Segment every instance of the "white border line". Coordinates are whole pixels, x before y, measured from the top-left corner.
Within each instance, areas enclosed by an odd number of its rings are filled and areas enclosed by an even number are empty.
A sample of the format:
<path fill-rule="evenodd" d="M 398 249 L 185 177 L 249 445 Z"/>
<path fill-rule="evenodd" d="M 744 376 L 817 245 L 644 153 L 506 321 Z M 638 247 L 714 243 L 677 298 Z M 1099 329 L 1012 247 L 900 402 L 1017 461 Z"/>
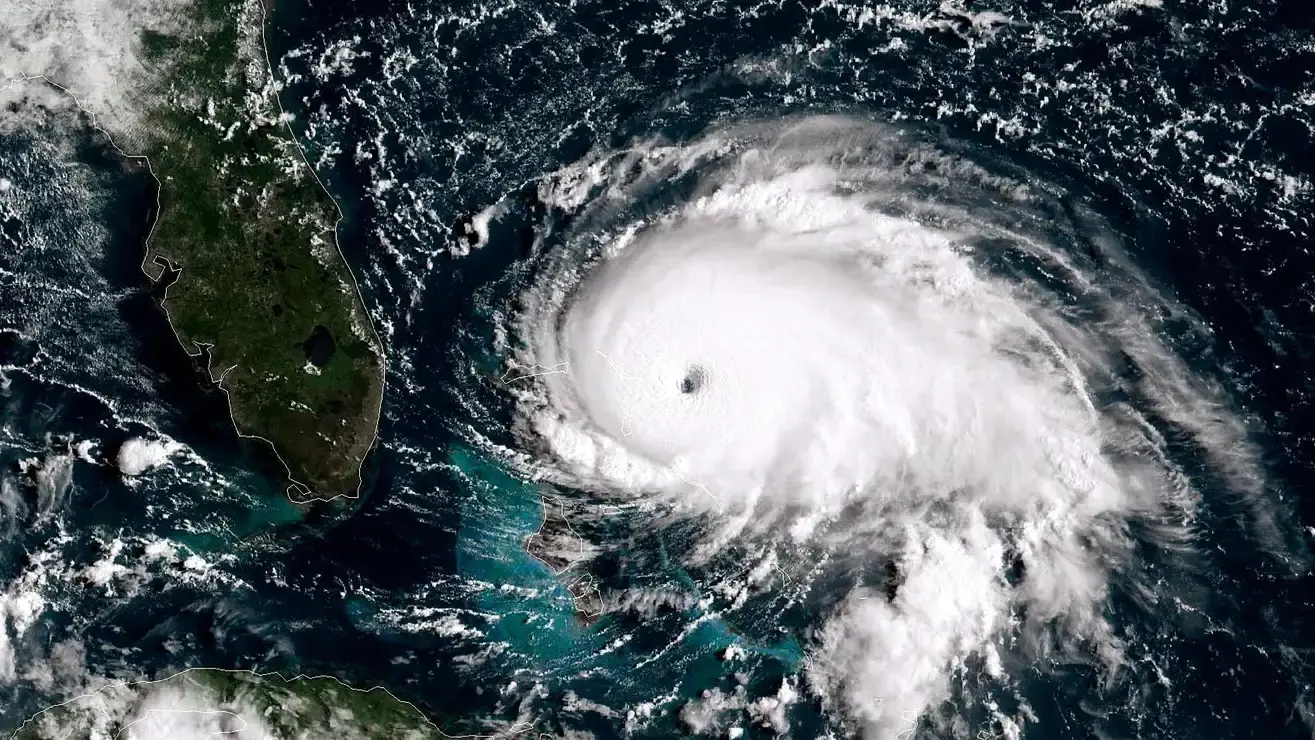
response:
<path fill-rule="evenodd" d="M 605 611 L 602 604 L 602 592 L 597 586 L 593 575 L 586 572 L 573 579 L 561 577 L 577 565 L 589 559 L 585 555 L 587 540 L 574 530 L 566 514 L 566 508 L 559 497 L 544 493 L 539 493 L 540 502 L 543 513 L 539 527 L 535 532 L 525 536 L 522 540 L 522 549 L 549 569 L 553 577 L 571 593 L 574 609 L 588 619 L 598 619 Z M 534 553 L 530 545 L 530 540 L 539 537 L 547 537 L 542 533 L 548 521 L 550 504 L 559 507 L 560 517 L 569 532 L 578 539 L 580 550 L 580 556 L 572 560 L 564 567 L 556 569 L 548 562 Z M 581 601 L 587 599 L 591 590 L 598 597 L 599 607 L 595 612 L 581 607 Z M 576 595 L 572 588 L 581 588 L 584 595 Z"/>
<path fill-rule="evenodd" d="M 262 440 L 267 444 L 285 470 L 289 484 L 284 494 L 293 504 L 304 505 L 317 501 L 329 502 L 342 498 L 359 499 L 365 483 L 363 474 L 365 461 L 378 445 L 383 412 L 383 401 L 387 386 L 387 359 L 384 344 L 375 327 L 359 284 L 342 250 L 338 235 L 338 228 L 345 218 L 344 212 L 311 164 L 303 147 L 293 131 L 277 89 L 272 95 L 284 131 L 317 186 L 329 197 L 338 216 L 332 226 L 333 242 L 343 269 L 356 292 L 364 325 L 373 337 L 380 366 L 380 391 L 370 443 L 366 448 L 356 472 L 359 481 L 355 493 L 336 494 L 330 497 L 315 496 L 308 485 L 294 478 L 292 471 L 272 441 L 259 435 L 243 433 L 232 414 L 231 396 L 221 380 L 234 368 L 228 368 L 217 381 L 208 364 L 205 372 L 226 396 L 232 426 L 239 438 Z M 149 233 L 143 243 L 144 254 L 140 268 L 153 285 L 157 282 L 147 270 L 147 260 L 151 255 L 151 246 L 162 212 L 160 197 L 165 185 L 155 172 L 148 156 L 125 152 L 118 144 L 111 133 L 99 124 L 97 114 L 83 104 L 82 100 L 68 88 L 43 74 L 31 75 L 20 72 L 18 77 L 12 78 L 0 87 L 0 92 L 15 87 L 21 83 L 40 81 L 58 90 L 72 100 L 80 111 L 90 116 L 92 129 L 104 135 L 114 149 L 126 160 L 142 160 L 156 183 L 155 215 Z M 265 0 L 244 0 L 261 8 L 260 27 L 261 52 L 270 83 L 277 83 L 268 47 L 266 33 L 270 12 Z M 174 325 L 166 305 L 170 284 L 159 303 L 179 345 L 190 358 L 197 358 L 203 353 L 188 351 Z M 298 489 L 312 492 L 310 496 L 300 498 L 293 495 Z M 214 347 L 213 343 L 193 342 L 200 349 Z M 241 35 L 243 19 L 239 16 L 235 21 Z"/>
<path fill-rule="evenodd" d="M 699 489 L 713 499 L 718 505 L 718 514 L 724 514 L 726 510 L 725 502 L 711 491 L 705 484 L 687 477 L 674 463 L 660 466 L 673 473 L 685 483 Z M 597 354 L 602 357 L 623 382 L 630 384 L 643 383 L 643 378 L 627 374 L 619 363 L 600 350 L 596 350 Z M 622 418 L 622 437 L 630 437 L 633 432 L 633 415 L 628 403 Z M 629 394 L 633 397 L 634 393 L 632 389 Z"/>
<path fill-rule="evenodd" d="M 548 567 L 554 577 L 559 576 L 571 569 L 578 563 L 588 559 L 584 556 L 585 551 L 586 539 L 575 531 L 566 516 L 565 507 L 559 498 L 550 494 L 539 493 L 543 513 L 539 527 L 535 532 L 525 536 L 523 540 L 523 546 L 530 555 L 543 564 Z M 561 510 L 561 518 L 570 533 L 576 537 L 580 546 L 580 557 L 573 560 L 567 565 L 559 569 L 554 569 L 551 564 L 534 554 L 529 548 L 529 540 L 542 536 L 549 516 L 548 502 L 551 502 Z"/>
<path fill-rule="evenodd" d="M 420 719 L 444 737 L 454 740 L 477 740 L 520 735 L 533 726 L 526 723 L 515 723 L 508 731 L 510 736 L 500 732 L 492 735 L 449 735 L 436 725 L 418 708 L 412 703 L 399 698 L 381 684 L 365 689 L 354 687 L 334 676 L 325 674 L 311 676 L 300 673 L 288 679 L 276 671 L 262 673 L 252 670 L 212 668 L 188 668 L 161 679 L 137 681 L 125 681 L 109 683 L 95 690 L 47 707 L 27 718 L 10 736 L 11 740 L 15 740 L 25 728 L 43 714 L 98 695 L 108 690 L 118 688 L 132 690 L 140 686 L 147 686 L 167 682 L 190 673 L 203 671 L 233 674 L 244 674 L 263 680 L 273 677 L 281 680 L 286 684 L 304 680 L 314 681 L 328 679 L 351 691 L 367 694 L 376 691 L 381 691 L 393 700 L 414 710 Z M 225 710 L 197 710 L 209 712 L 220 712 Z M 133 722 L 119 731 L 127 729 Z"/>
<path fill-rule="evenodd" d="M 194 714 L 203 715 L 218 714 L 231 716 L 241 722 L 242 726 L 236 730 L 211 732 L 206 736 L 206 740 L 211 740 L 215 737 L 241 733 L 246 730 L 248 723 L 241 715 L 227 710 L 185 710 L 163 709 L 147 709 L 146 715 L 122 727 L 114 734 L 113 739 L 118 740 L 123 734 L 136 724 L 146 721 L 153 714 Z"/>

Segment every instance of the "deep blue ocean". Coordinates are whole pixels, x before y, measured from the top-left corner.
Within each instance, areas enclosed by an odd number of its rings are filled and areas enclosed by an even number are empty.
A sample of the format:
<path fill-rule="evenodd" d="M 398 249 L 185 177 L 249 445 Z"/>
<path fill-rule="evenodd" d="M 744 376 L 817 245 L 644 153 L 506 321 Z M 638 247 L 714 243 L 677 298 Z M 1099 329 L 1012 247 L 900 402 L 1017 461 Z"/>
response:
<path fill-rule="evenodd" d="M 0 587 L 16 666 L 0 671 L 0 733 L 86 679 L 161 676 L 190 665 L 332 674 L 360 686 L 382 685 L 427 711 L 449 733 L 495 731 L 525 720 L 550 737 L 685 737 L 678 709 L 707 690 L 745 683 L 751 696 L 770 696 L 803 665 L 810 606 L 763 599 L 762 616 L 720 620 L 687 603 L 647 617 L 620 609 L 591 624 L 578 619 L 565 583 L 524 548 L 543 520 L 543 490 L 471 443 L 470 427 L 510 448 L 512 408 L 493 383 L 471 385 L 469 363 L 496 378 L 504 360 L 485 344 L 520 284 L 505 277 L 571 216 L 535 198 L 541 178 L 594 152 L 653 137 L 678 143 L 732 122 L 835 112 L 905 125 L 951 141 L 977 158 L 1063 184 L 1113 224 L 1144 274 L 1209 327 L 1205 335 L 1184 330 L 1175 348 L 1193 370 L 1223 386 L 1264 457 L 1265 507 L 1206 482 L 1197 535 L 1212 546 L 1190 580 L 1167 575 L 1153 607 L 1114 586 L 1107 612 L 1136 657 L 1114 678 L 1085 664 L 1015 668 L 1031 714 L 1023 738 L 1313 738 L 1315 726 L 1315 184 L 1315 10 L 1293 0 L 1049 4 L 1016 0 L 968 6 L 901 0 L 883 5 L 855 2 L 600 1 L 278 0 L 266 34 L 284 105 L 318 172 L 344 213 L 338 237 L 389 353 L 384 419 L 359 501 L 299 508 L 284 500 L 273 455 L 232 433 L 221 392 L 207 388 L 175 342 L 138 265 L 155 198 L 150 177 L 118 160 L 96 133 L 60 134 L 56 124 L 0 139 L 0 176 L 16 186 L 0 198 Z M 638 580 L 667 594 L 698 591 L 674 559 L 683 533 L 625 530 L 590 533 L 631 539 L 634 554 L 601 559 L 592 573 L 607 591 Z M 170 465 L 127 481 L 110 462 L 128 437 L 171 438 L 183 446 Z M 913 737 L 1005 737 L 982 703 L 947 708 L 958 724 L 919 727 Z M 820 703 L 807 696 L 789 706 L 790 738 L 822 737 L 830 726 Z M 1166 422 L 1165 433 L 1186 468 L 1209 480 L 1204 452 Z M 38 617 L 19 633 L 13 626 L 21 593 L 39 594 Z M 124 570 L 103 583 L 88 574 L 110 554 Z M 509 204 L 478 239 L 474 224 L 493 203 Z M 721 658 L 732 643 L 750 652 L 733 670 Z M 1007 705 L 1017 697 L 979 689 Z M 745 737 L 774 735 L 756 724 Z"/>

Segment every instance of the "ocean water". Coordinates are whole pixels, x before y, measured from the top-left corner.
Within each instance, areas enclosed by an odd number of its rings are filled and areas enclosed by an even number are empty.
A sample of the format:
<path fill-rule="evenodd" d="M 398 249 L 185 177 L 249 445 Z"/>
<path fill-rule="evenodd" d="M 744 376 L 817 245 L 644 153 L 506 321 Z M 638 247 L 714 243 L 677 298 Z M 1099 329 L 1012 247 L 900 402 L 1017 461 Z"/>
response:
<path fill-rule="evenodd" d="M 1171 324 L 1164 330 L 1193 371 L 1222 385 L 1262 453 L 1267 477 L 1264 506 L 1231 493 L 1184 432 L 1170 440 L 1188 472 L 1211 478 L 1198 523 L 1212 547 L 1205 576 L 1175 584 L 1165 562 L 1165 603 L 1150 622 L 1138 595 L 1115 588 L 1107 609 L 1139 653 L 1116 679 L 1089 666 L 1049 667 L 1021 680 L 1032 717 L 1026 736 L 1303 737 L 1310 733 L 1304 624 L 1309 617 L 1306 468 L 1309 464 L 1309 283 L 1311 16 L 1290 3 L 1240 8 L 1204 3 L 947 6 L 912 3 L 744 3 L 506 4 L 287 5 L 279 9 L 276 36 L 288 103 L 312 154 L 350 206 L 365 284 L 394 359 L 392 426 L 399 431 L 422 416 L 437 439 L 469 439 L 468 428 L 515 449 L 507 400 L 461 377 L 467 360 L 493 375 L 502 368 L 487 355 L 525 278 L 523 264 L 575 218 L 541 201 L 543 178 L 595 153 L 650 139 L 677 144 L 736 122 L 838 112 L 911 125 L 944 137 L 974 156 L 1072 188 L 1073 199 L 1096 205 L 1156 287 L 1200 317 L 1206 333 Z M 690 731 L 673 716 L 687 700 L 734 683 L 717 655 L 731 643 L 750 645 L 752 694 L 770 695 L 800 668 L 813 611 L 765 598 L 761 617 L 712 615 L 697 604 L 639 616 L 622 611 L 585 630 L 567 618 L 560 590 L 509 544 L 538 527 L 524 482 L 508 480 L 458 441 L 459 454 L 429 460 L 461 471 L 437 489 L 464 502 L 451 521 L 458 543 L 458 576 L 516 593 L 510 600 L 478 598 L 480 616 L 462 621 L 498 647 L 469 680 L 528 676 L 547 698 L 530 702 L 522 689 L 503 691 L 493 710 L 608 735 L 623 731 L 658 737 Z M 678 593 L 695 578 L 660 553 L 682 547 L 680 530 L 631 541 L 630 554 L 598 566 L 617 593 L 631 577 Z M 959 703 L 961 734 L 1003 732 L 988 707 Z M 794 737 L 823 733 L 816 701 L 791 706 Z M 574 711 L 570 695 L 615 708 L 616 715 Z M 505 615 L 528 613 L 530 633 L 508 630 Z"/>
<path fill-rule="evenodd" d="M 221 394 L 206 388 L 170 336 L 137 264 L 153 201 L 149 178 L 121 164 L 97 135 L 42 129 L 0 139 L 0 239 L 0 403 L 0 510 L 7 533 L 0 561 L 0 692 L 2 732 L 51 700 L 101 681 L 206 665 L 333 674 L 358 685 L 382 685 L 426 710 L 450 733 L 506 731 L 521 722 L 553 737 L 681 737 L 696 731 L 686 708 L 742 689 L 746 699 L 708 732 L 807 738 L 858 733 L 803 678 L 819 628 L 845 584 L 784 559 L 781 578 L 729 609 L 707 595 L 739 573 L 736 562 L 689 562 L 705 526 L 695 518 L 660 527 L 620 499 L 528 474 L 515 460 L 538 455 L 517 427 L 520 411 L 504 383 L 512 312 L 568 234 L 587 233 L 598 215 L 544 196 L 594 190 L 561 186 L 581 160 L 638 145 L 680 147 L 741 123 L 837 113 L 908 128 L 992 170 L 1060 188 L 1055 220 L 1094 208 L 1148 283 L 1184 311 L 1161 317 L 1162 339 L 1196 378 L 1221 389 L 1229 418 L 1240 418 L 1259 478 L 1246 492 L 1210 457 L 1216 450 L 1169 417 L 1149 418 L 1169 458 L 1199 490 L 1190 567 L 1133 532 L 1150 595 L 1114 577 L 1103 612 L 1127 651 L 1118 671 L 1056 651 L 1034 662 L 1005 645 L 1006 682 L 972 658 L 955 676 L 947 699 L 897 737 L 1026 737 L 1303 738 L 1315 733 L 1315 585 L 1310 570 L 1315 508 L 1311 363 L 1315 342 L 1311 211 L 1315 201 L 1315 15 L 1297 2 L 998 3 L 991 5 L 819 2 L 370 2 L 286 0 L 274 10 L 267 39 L 295 130 L 344 214 L 338 237 L 389 352 L 389 382 L 379 440 L 360 501 L 302 510 L 284 500 L 271 455 L 229 432 Z M 567 582 L 525 548 L 544 520 L 544 494 L 566 497 L 579 532 L 602 551 L 582 567 L 599 584 L 606 613 L 595 622 L 578 618 Z M 113 456 L 129 437 L 177 443 L 169 464 L 132 479 L 119 475 Z M 699 190 L 695 176 L 628 208 L 654 214 Z M 1102 234 L 1077 233 L 1067 247 L 1096 255 Z M 592 505 L 616 507 L 617 517 L 588 517 Z M 1128 376 L 1152 371 L 1128 358 Z"/>

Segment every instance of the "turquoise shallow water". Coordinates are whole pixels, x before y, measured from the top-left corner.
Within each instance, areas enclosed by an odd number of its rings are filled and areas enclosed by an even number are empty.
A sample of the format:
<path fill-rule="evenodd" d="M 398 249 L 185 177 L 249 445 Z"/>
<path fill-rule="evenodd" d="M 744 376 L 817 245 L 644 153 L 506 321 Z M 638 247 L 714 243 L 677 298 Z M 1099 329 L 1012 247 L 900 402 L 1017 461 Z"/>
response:
<path fill-rule="evenodd" d="M 543 516 L 543 501 L 536 487 L 524 484 L 493 462 L 482 459 L 475 451 L 457 446 L 449 452 L 451 462 L 470 487 L 462 505 L 462 530 L 458 541 L 457 564 L 464 581 L 477 585 L 476 605 L 496 617 L 487 638 L 496 643 L 506 642 L 510 650 L 547 668 L 571 662 L 602 647 L 603 642 L 596 633 L 584 628 L 575 617 L 571 594 L 548 566 L 525 550 L 525 539 L 539 530 Z"/>
<path fill-rule="evenodd" d="M 530 718 L 549 736 L 688 737 L 678 711 L 705 692 L 733 693 L 744 673 L 747 701 L 773 696 L 802 671 L 818 625 L 856 577 L 789 586 L 774 580 L 734 614 L 698 602 L 735 568 L 682 566 L 698 530 L 599 523 L 589 533 L 615 546 L 590 566 L 612 607 L 634 595 L 671 597 L 661 608 L 617 608 L 592 625 L 580 623 L 562 581 L 524 549 L 543 516 L 542 490 L 473 440 L 481 434 L 514 448 L 509 401 L 494 380 L 505 366 L 496 339 L 536 253 L 581 223 L 537 200 L 544 177 L 589 153 L 654 139 L 682 146 L 711 126 L 841 112 L 933 132 L 985 166 L 1014 165 L 1073 192 L 1058 202 L 1101 209 L 1133 262 L 1209 327 L 1202 338 L 1168 320 L 1171 347 L 1248 418 L 1269 483 L 1256 507 L 1209 470 L 1202 447 L 1163 416 L 1149 414 L 1170 455 L 1204 492 L 1191 569 L 1148 544 L 1133 559 L 1157 586 L 1151 597 L 1117 578 L 1103 612 L 1131 657 L 1116 676 L 1082 662 L 1024 661 L 1003 642 L 1007 692 L 974 664 L 963 667 L 937 728 L 919 727 L 918 739 L 1002 737 L 987 702 L 1026 720 L 1023 738 L 1309 738 L 1315 723 L 1315 589 L 1309 569 L 1315 439 L 1311 240 L 1315 15 L 1300 2 L 1046 3 L 1009 0 L 967 8 L 901 1 L 880 7 L 849 3 L 607 2 L 280 0 L 271 36 L 294 125 L 348 216 L 340 239 L 390 351 L 390 374 L 380 446 L 367 469 L 367 496 L 349 508 L 302 510 L 283 499 L 276 465 L 234 440 L 221 402 L 200 391 L 176 348 L 135 264 L 153 195 L 103 151 L 72 167 L 32 138 L 0 141 L 0 173 L 21 193 L 42 192 L 41 204 L 0 217 L 3 357 L 32 371 L 9 371 L 1 409 L 0 465 L 18 500 L 0 561 L 3 594 L 34 586 L 51 606 L 17 644 L 20 660 L 41 663 L 54 645 L 77 645 L 89 675 L 142 675 L 197 664 L 327 672 L 367 685 L 382 684 L 430 711 L 456 733 Z M 126 486 L 109 464 L 75 462 L 63 517 L 39 516 L 42 499 L 24 461 L 59 462 L 63 437 L 100 440 L 103 458 L 126 436 L 148 434 L 147 422 L 189 445 L 213 470 L 187 460 Z M 137 587 L 87 588 L 82 575 L 116 539 L 127 543 L 122 565 L 137 567 L 142 542 L 166 536 L 209 561 L 211 572 L 154 564 Z M 792 737 L 807 740 L 844 726 L 802 685 L 803 698 L 788 709 Z M 5 707 L 33 707 L 61 690 L 19 676 L 0 687 Z M 1027 263 L 996 267 L 1042 291 L 1062 286 Z M 1065 241 L 1075 256 L 1097 253 L 1086 233 Z M 683 199 L 698 183 L 680 182 L 663 197 Z M 1263 540 L 1252 518 L 1276 511 Z M 86 202 L 100 191 L 123 192 L 124 200 Z M 796 584 L 810 563 L 783 563 Z M 1148 372 L 1127 359 L 1126 378 Z M 1107 401 L 1141 403 L 1120 390 Z M 487 241 L 472 227 L 488 216 Z M 722 660 L 733 644 L 747 657 Z M 586 502 L 600 492 L 564 492 Z M 1011 20 L 997 26 L 980 9 Z"/>
<path fill-rule="evenodd" d="M 525 539 L 539 530 L 543 514 L 542 494 L 475 450 L 455 445 L 449 459 L 469 486 L 462 506 L 462 530 L 458 542 L 457 567 L 463 581 L 472 589 L 472 607 L 488 614 L 489 623 L 480 640 L 499 649 L 498 663 L 521 680 L 550 681 L 557 691 L 569 691 L 578 683 L 584 693 L 599 679 L 609 682 L 606 699 L 619 705 L 655 701 L 653 711 L 672 713 L 688 700 L 725 681 L 728 668 L 720 656 L 733 645 L 748 655 L 750 664 L 777 665 L 776 676 L 799 671 L 806 653 L 795 635 L 785 634 L 764 642 L 739 633 L 732 624 L 696 605 L 684 610 L 680 618 L 687 626 L 653 655 L 637 654 L 628 648 L 630 624 L 605 616 L 597 624 L 587 625 L 575 613 L 572 598 L 561 577 L 525 550 Z M 699 585 L 679 568 L 668 564 L 674 578 L 697 594 Z M 655 696 L 655 686 L 668 687 Z"/>

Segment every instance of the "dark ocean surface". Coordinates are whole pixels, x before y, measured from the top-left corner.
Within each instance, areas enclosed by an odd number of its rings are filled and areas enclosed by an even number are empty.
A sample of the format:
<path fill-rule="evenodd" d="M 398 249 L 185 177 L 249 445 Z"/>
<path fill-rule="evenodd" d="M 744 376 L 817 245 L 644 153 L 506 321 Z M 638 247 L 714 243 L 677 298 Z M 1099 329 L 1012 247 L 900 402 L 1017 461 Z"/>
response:
<path fill-rule="evenodd" d="M 1173 655 L 1172 665 L 1138 665 L 1113 688 L 1077 666 L 1065 683 L 1043 686 L 1031 737 L 1308 737 L 1311 587 L 1305 526 L 1314 515 L 1310 488 L 1312 307 L 1311 176 L 1315 15 L 1293 3 L 1230 6 L 1209 3 L 937 6 L 926 3 L 663 3 L 530 5 L 513 3 L 451 5 L 318 3 L 280 8 L 276 46 L 292 80 L 285 96 L 315 157 L 352 215 L 366 287 L 397 358 L 389 425 L 400 436 L 429 410 L 467 420 L 428 378 L 448 372 L 457 318 L 499 301 L 480 292 L 520 257 L 536 227 L 533 202 L 496 223 L 487 246 L 458 259 L 472 217 L 505 197 L 524 203 L 535 179 L 589 152 L 656 135 L 678 142 L 723 122 L 806 113 L 848 113 L 928 127 L 984 157 L 1010 163 L 1070 186 L 1114 223 L 1145 273 L 1211 327 L 1207 338 L 1184 333 L 1180 348 L 1198 370 L 1224 382 L 1264 449 L 1278 515 L 1272 548 L 1255 538 L 1246 504 L 1219 490 L 1206 501 L 1209 536 L 1216 544 L 1206 613 L 1185 632 L 1148 625 L 1128 629 Z M 715 636 L 671 667 L 671 684 L 690 697 L 714 681 L 693 656 L 718 644 Z M 509 517 L 501 501 L 490 512 L 467 506 L 443 519 L 453 529 L 494 526 L 469 517 Z M 431 506 L 474 493 L 442 482 Z M 604 696 L 635 702 L 615 685 Z M 524 651 L 553 650 L 524 637 Z M 450 444 L 434 422 L 435 444 Z M 553 655 L 524 658 L 552 665 Z"/>
<path fill-rule="evenodd" d="M 706 690 L 735 683 L 719 654 L 734 643 L 751 648 L 740 666 L 751 696 L 770 696 L 801 667 L 813 613 L 800 604 L 736 624 L 677 607 L 646 616 L 620 609 L 589 626 L 575 616 L 566 586 L 523 548 L 541 524 L 543 492 L 474 444 L 470 429 L 511 448 L 512 407 L 492 383 L 471 387 L 470 365 L 496 379 L 505 360 L 480 340 L 495 333 L 519 283 L 504 278 L 572 215 L 536 199 L 540 179 L 587 156 L 651 137 L 678 143 L 736 122 L 835 112 L 914 127 L 991 163 L 1062 185 L 1111 224 L 1157 289 L 1197 315 L 1208 331 L 1182 330 L 1173 347 L 1193 371 L 1223 386 L 1264 457 L 1263 502 L 1238 496 L 1212 475 L 1189 435 L 1164 428 L 1184 466 L 1205 481 L 1196 536 L 1210 547 L 1200 572 L 1179 581 L 1167 567 L 1159 602 L 1148 609 L 1115 585 L 1107 610 L 1133 657 L 1116 677 L 1089 665 L 1010 666 L 1018 682 L 1009 693 L 969 670 L 959 693 L 994 698 L 1011 717 L 1026 697 L 1025 738 L 1306 738 L 1315 736 L 1315 487 L 1315 226 L 1315 11 L 1296 1 L 949 5 L 830 2 L 480 2 L 279 0 L 267 36 L 294 127 L 344 214 L 339 238 L 390 353 L 383 425 L 360 502 L 301 511 L 283 500 L 274 459 L 231 433 L 221 393 L 206 387 L 173 339 L 137 264 L 155 196 L 149 177 L 121 163 L 98 135 L 39 130 L 0 139 L 0 236 L 0 532 L 0 629 L 13 646 L 14 668 L 0 667 L 0 732 L 89 680 L 162 675 L 188 665 L 331 673 L 359 686 L 380 685 L 425 709 L 449 732 L 495 730 L 526 720 L 551 737 L 681 737 L 689 732 L 676 713 Z M 952 702 L 912 737 L 1007 737 L 985 703 Z M 666 560 L 684 535 L 675 530 L 634 537 L 635 551 L 652 556 L 640 579 L 658 591 L 679 592 L 696 578 Z M 183 446 L 170 465 L 128 481 L 111 464 L 127 438 L 172 439 Z M 792 738 L 841 731 L 808 694 L 788 707 Z M 641 565 L 602 560 L 595 576 L 619 593 Z M 26 592 L 44 604 L 23 631 L 14 626 Z M 102 583 L 92 575 L 111 551 L 125 570 Z M 475 226 L 499 202 L 486 239 Z"/>

